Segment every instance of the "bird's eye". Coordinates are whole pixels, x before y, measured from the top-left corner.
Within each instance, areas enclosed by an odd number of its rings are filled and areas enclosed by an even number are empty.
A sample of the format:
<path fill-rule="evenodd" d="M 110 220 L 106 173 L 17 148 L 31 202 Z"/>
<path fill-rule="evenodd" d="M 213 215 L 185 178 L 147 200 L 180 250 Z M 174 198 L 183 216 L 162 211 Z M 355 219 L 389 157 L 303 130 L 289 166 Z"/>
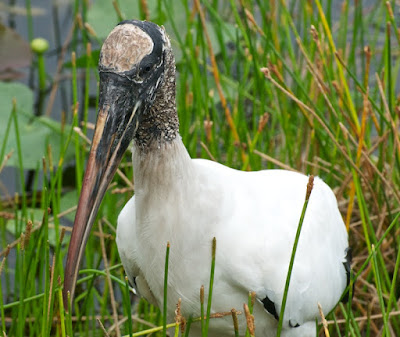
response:
<path fill-rule="evenodd" d="M 152 68 L 151 64 L 145 64 L 147 65 L 142 65 L 140 68 L 138 76 L 143 80 L 143 77 L 148 75 L 150 72 Z"/>

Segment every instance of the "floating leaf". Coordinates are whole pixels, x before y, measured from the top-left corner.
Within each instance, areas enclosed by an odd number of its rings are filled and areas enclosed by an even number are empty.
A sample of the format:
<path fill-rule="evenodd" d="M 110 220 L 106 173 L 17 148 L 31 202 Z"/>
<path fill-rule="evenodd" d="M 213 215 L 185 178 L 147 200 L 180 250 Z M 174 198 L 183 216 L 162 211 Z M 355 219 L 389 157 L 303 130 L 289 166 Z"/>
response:
<path fill-rule="evenodd" d="M 88 21 L 91 26 L 99 37 L 104 40 L 119 21 L 116 13 L 111 1 L 107 0 L 97 0 L 90 8 L 88 14 Z M 169 6 L 168 11 L 174 13 L 174 23 L 179 31 L 180 38 L 184 41 L 188 33 L 193 35 L 193 41 L 196 41 L 196 32 L 188 31 L 187 26 L 187 20 L 185 7 L 181 2 L 177 1 L 164 3 L 164 6 Z M 156 17 L 153 13 L 159 13 L 158 7 L 158 1 L 154 0 L 149 0 L 147 3 L 150 15 L 150 20 L 160 25 L 164 25 L 166 30 L 174 45 L 173 51 L 175 56 L 176 62 L 179 63 L 182 57 L 182 51 L 177 45 L 178 40 L 170 22 L 166 21 L 164 23 L 164 18 Z M 119 1 L 121 11 L 125 19 L 129 20 L 140 18 L 139 6 L 139 2 Z M 224 22 L 223 27 L 219 27 L 226 43 L 233 41 L 236 33 L 236 27 L 229 22 Z M 209 34 L 214 53 L 219 54 L 221 50 L 221 46 L 217 38 L 216 29 L 211 23 L 206 22 L 207 30 Z"/>
<path fill-rule="evenodd" d="M 63 212 L 70 209 L 75 206 L 77 206 L 78 197 L 77 192 L 78 191 L 74 190 L 66 193 L 61 196 L 60 203 L 60 211 Z M 65 215 L 64 218 L 72 222 L 74 222 L 76 210 Z"/>
<path fill-rule="evenodd" d="M 54 163 L 58 162 L 61 149 L 61 125 L 60 123 L 45 117 L 34 117 L 32 113 L 33 101 L 33 94 L 29 88 L 22 84 L 16 83 L 6 83 L 0 82 L 0 117 L 3 122 L 0 125 L 0 142 L 6 141 L 6 154 L 13 150 L 14 154 L 7 163 L 8 166 L 18 167 L 19 163 L 17 154 L 17 141 L 14 124 L 12 125 L 7 139 L 5 139 L 7 124 L 12 108 L 12 101 L 15 97 L 21 146 L 23 165 L 25 169 L 37 169 L 38 162 L 41 165 L 42 158 L 47 155 L 47 144 L 51 144 L 53 161 Z M 73 158 L 73 151 L 71 150 L 66 155 L 66 160 Z"/>
<path fill-rule="evenodd" d="M 119 21 L 115 10 L 113 6 L 112 1 L 106 0 L 98 0 L 93 3 L 88 12 L 88 21 L 91 26 L 99 37 L 104 40 Z M 123 15 L 126 19 L 137 19 L 140 17 L 139 6 L 139 2 L 124 1 L 120 1 L 119 3 L 121 11 Z M 150 4 L 156 1 L 148 1 Z"/>
<path fill-rule="evenodd" d="M 98 36 L 103 40 L 105 39 L 114 27 L 118 24 L 119 20 L 111 1 L 107 0 L 97 0 L 90 8 L 88 14 L 88 21 Z M 139 2 L 120 1 L 119 3 L 121 12 L 126 20 L 140 19 Z M 174 20 L 175 24 L 181 31 L 184 37 L 186 30 L 186 10 L 180 2 L 175 1 L 168 5 L 173 7 L 173 12 L 177 14 Z M 172 40 L 176 40 L 173 30 L 168 22 L 161 22 L 162 19 L 151 14 L 157 13 L 158 0 L 149 0 L 147 3 L 150 15 L 150 20 L 160 25 L 164 25 L 168 33 Z M 178 63 L 181 58 L 181 52 L 178 48 L 174 48 L 174 53 Z"/>
<path fill-rule="evenodd" d="M 20 77 L 21 73 L 17 70 L 23 67 L 30 66 L 32 59 L 32 55 L 30 47 L 28 42 L 23 39 L 17 32 L 10 28 L 0 24 L 0 75 L 2 79 L 14 79 Z"/>
<path fill-rule="evenodd" d="M 27 208 L 28 220 L 31 220 L 35 228 L 38 224 L 42 222 L 43 218 L 43 209 Z M 17 224 L 16 219 L 12 219 L 7 221 L 6 230 L 11 233 L 14 237 L 18 235 L 17 230 Z M 48 240 L 50 245 L 54 247 L 57 245 L 56 237 L 56 233 L 55 229 L 52 224 L 48 229 Z M 21 210 L 16 211 L 17 221 L 23 221 L 23 215 Z M 21 224 L 20 222 L 19 226 L 21 226 L 23 233 L 25 228 L 26 224 Z M 64 239 L 64 244 L 68 241 Z"/>

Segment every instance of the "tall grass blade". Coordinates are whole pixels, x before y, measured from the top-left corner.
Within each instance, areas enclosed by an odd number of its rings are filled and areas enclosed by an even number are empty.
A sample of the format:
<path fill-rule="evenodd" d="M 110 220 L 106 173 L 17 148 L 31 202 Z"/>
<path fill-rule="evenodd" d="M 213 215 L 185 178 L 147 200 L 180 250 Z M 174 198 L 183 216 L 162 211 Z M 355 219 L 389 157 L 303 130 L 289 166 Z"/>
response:
<path fill-rule="evenodd" d="M 206 316 L 205 327 L 204 331 L 206 337 L 207 336 L 209 327 L 210 314 L 211 314 L 212 299 L 214 280 L 215 267 L 216 251 L 216 239 L 215 236 L 212 240 L 212 255 L 211 253 L 212 258 L 211 265 L 210 276 L 209 289 L 208 294 L 207 311 Z"/>
<path fill-rule="evenodd" d="M 310 175 L 307 187 L 306 195 L 305 199 L 296 234 L 292 250 L 291 258 L 289 264 L 288 271 L 285 284 L 279 319 L 277 331 L 277 337 L 281 336 L 284 315 L 286 304 L 289 288 L 291 276 L 294 264 L 297 248 L 306 211 L 311 193 L 313 188 L 314 180 L 314 176 Z"/>
<path fill-rule="evenodd" d="M 170 244 L 168 241 L 166 248 L 165 266 L 164 275 L 164 289 L 163 310 L 163 337 L 167 337 L 167 313 L 168 308 L 167 304 L 168 290 L 168 276 L 169 260 L 170 248 Z"/>
<path fill-rule="evenodd" d="M 372 245 L 372 257 L 373 263 L 375 268 L 373 269 L 374 273 L 377 290 L 378 297 L 382 312 L 383 317 L 384 329 L 384 335 L 382 336 L 390 337 L 391 335 L 389 328 L 387 319 L 385 306 L 383 298 L 383 294 L 381 284 L 380 276 L 378 270 L 379 270 L 378 265 L 376 254 L 376 250 L 374 245 Z"/>

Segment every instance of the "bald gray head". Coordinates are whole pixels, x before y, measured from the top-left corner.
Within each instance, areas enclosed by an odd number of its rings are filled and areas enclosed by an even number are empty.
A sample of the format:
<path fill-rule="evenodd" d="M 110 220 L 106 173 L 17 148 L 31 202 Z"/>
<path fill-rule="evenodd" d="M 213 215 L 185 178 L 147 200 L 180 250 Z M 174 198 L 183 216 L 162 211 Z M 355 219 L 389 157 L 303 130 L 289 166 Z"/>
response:
<path fill-rule="evenodd" d="M 134 24 L 127 23 L 122 25 L 121 24 L 114 28 L 105 41 L 101 49 L 101 52 L 99 64 L 102 69 L 118 73 L 122 73 L 130 71 L 136 67 L 139 66 L 143 59 L 151 54 L 154 51 L 154 43 L 150 35 Z M 159 55 L 160 50 L 157 50 Z"/>
<path fill-rule="evenodd" d="M 134 92 L 138 99 L 151 103 L 154 99 L 155 93 L 163 81 L 165 69 L 169 60 L 166 56 L 167 53 L 171 53 L 171 47 L 169 39 L 164 29 L 151 22 L 145 21 L 129 20 L 131 21 L 124 21 L 114 28 L 105 41 L 101 50 L 99 62 L 99 70 L 100 74 L 114 74 L 127 80 L 126 84 L 132 84 Z"/>
<path fill-rule="evenodd" d="M 164 29 L 153 23 L 146 21 L 131 20 L 122 22 L 113 29 L 102 46 L 99 62 L 100 84 L 100 95 L 99 106 L 108 107 L 114 118 L 108 121 L 116 131 L 124 129 L 124 149 L 133 138 L 141 149 L 146 149 L 154 141 L 167 141 L 175 139 L 179 125 L 176 113 L 175 98 L 175 63 L 169 39 Z"/>

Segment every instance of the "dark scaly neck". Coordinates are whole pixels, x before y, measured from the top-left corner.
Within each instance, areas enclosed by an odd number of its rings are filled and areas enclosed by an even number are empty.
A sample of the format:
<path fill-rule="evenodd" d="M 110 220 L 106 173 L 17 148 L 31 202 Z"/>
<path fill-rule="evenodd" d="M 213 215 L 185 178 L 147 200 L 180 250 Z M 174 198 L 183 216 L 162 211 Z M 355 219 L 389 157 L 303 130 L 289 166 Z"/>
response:
<path fill-rule="evenodd" d="M 134 139 L 135 146 L 140 151 L 145 153 L 154 148 L 159 148 L 166 143 L 171 142 L 179 136 L 179 122 L 177 114 L 175 96 L 176 92 L 175 75 L 175 63 L 171 48 L 166 51 L 165 64 L 165 70 L 163 82 L 158 90 L 153 104 L 147 112 L 139 117 L 139 124 Z"/>

